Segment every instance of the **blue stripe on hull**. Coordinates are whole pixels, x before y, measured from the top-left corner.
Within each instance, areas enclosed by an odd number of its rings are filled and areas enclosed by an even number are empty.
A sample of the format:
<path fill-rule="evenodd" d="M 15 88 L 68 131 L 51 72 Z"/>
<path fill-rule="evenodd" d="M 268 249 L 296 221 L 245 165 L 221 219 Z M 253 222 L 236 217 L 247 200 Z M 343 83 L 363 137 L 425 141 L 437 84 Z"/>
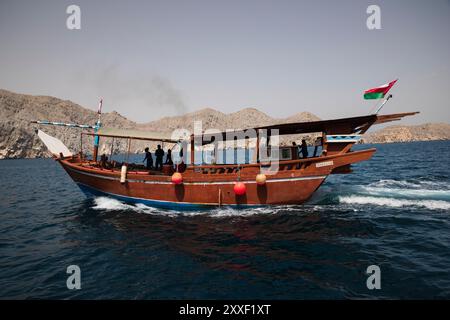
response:
<path fill-rule="evenodd" d="M 207 209 L 219 207 L 218 205 L 210 204 L 201 204 L 181 202 L 172 202 L 168 201 L 152 200 L 140 198 L 129 197 L 110 193 L 104 192 L 81 183 L 76 183 L 81 190 L 87 197 L 98 196 L 104 196 L 114 198 L 127 203 L 138 204 L 143 204 L 147 206 L 155 207 L 160 208 L 178 210 L 190 210 Z M 260 207 L 264 205 L 241 205 L 237 204 L 235 205 L 224 205 L 221 207 L 246 208 L 251 208 Z"/>

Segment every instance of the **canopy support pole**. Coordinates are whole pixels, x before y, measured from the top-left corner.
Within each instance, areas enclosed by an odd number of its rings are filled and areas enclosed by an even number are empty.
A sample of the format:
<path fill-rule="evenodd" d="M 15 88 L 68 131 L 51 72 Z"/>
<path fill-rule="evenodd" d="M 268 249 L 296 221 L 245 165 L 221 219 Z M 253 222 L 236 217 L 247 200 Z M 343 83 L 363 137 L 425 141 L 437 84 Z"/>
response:
<path fill-rule="evenodd" d="M 114 138 L 113 136 L 112 140 L 110 152 L 110 161 L 112 161 L 113 150 L 114 144 Z"/>
<path fill-rule="evenodd" d="M 81 133 L 80 136 L 80 149 L 79 153 L 80 155 L 80 159 L 84 158 L 83 157 L 83 143 L 82 139 L 83 137 L 83 133 Z"/>
<path fill-rule="evenodd" d="M 194 135 L 191 135 L 190 144 L 190 161 L 192 166 L 194 166 L 195 155 L 194 140 Z"/>
<path fill-rule="evenodd" d="M 129 162 L 129 157 L 131 145 L 131 140 L 129 137 L 128 141 L 127 152 L 126 161 L 127 166 Z"/>
<path fill-rule="evenodd" d="M 260 141 L 259 130 L 257 130 L 256 147 L 256 163 L 259 163 L 260 161 L 259 155 L 260 145 L 259 147 Z"/>

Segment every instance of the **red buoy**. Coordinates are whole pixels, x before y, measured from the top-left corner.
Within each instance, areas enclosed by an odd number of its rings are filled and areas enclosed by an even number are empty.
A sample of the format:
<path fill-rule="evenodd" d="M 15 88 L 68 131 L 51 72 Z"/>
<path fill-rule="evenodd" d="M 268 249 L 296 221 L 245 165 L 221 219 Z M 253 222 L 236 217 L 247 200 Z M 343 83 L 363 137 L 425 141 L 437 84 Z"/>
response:
<path fill-rule="evenodd" d="M 171 179 L 172 183 L 177 184 L 177 185 L 182 183 L 183 181 L 183 179 L 181 174 L 182 173 L 176 172 L 172 175 Z"/>
<path fill-rule="evenodd" d="M 240 182 L 236 182 L 234 186 L 234 191 L 236 195 L 240 196 L 245 194 L 246 192 L 246 187 L 244 183 Z"/>

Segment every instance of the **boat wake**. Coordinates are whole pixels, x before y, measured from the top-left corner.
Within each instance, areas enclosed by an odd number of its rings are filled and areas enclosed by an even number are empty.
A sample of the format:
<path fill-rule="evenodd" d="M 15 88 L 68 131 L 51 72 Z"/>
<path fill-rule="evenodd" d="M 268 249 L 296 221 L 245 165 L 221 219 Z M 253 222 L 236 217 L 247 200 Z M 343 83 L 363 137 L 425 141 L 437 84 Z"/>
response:
<path fill-rule="evenodd" d="M 115 199 L 107 197 L 95 197 L 97 198 L 94 198 L 95 205 L 91 208 L 95 210 L 112 211 L 127 210 L 133 208 L 134 208 L 134 206 L 127 204 Z"/>
<path fill-rule="evenodd" d="M 415 182 L 388 180 L 381 180 L 377 182 L 362 187 L 365 192 L 375 196 L 381 196 L 402 197 L 414 199 L 432 199 L 437 200 L 450 201 L 450 190 L 448 185 L 442 183 L 426 181 L 420 182 Z"/>
<path fill-rule="evenodd" d="M 119 200 L 108 197 L 95 197 L 94 200 L 95 205 L 91 208 L 99 211 L 134 211 L 140 213 L 151 213 L 158 209 L 139 204 L 134 205 L 125 203 Z"/>
<path fill-rule="evenodd" d="M 194 211 L 182 211 L 156 208 L 147 206 L 143 204 L 129 204 L 122 202 L 119 200 L 107 197 L 96 197 L 94 200 L 94 205 L 91 209 L 102 211 L 127 211 L 146 214 L 178 217 L 180 216 L 200 216 L 205 215 L 218 218 L 227 217 L 263 215 L 273 215 L 278 213 L 281 211 L 286 212 L 293 211 L 295 207 L 289 206 L 260 207 L 241 209 L 237 209 L 230 207 L 217 207 L 210 209 L 206 209 Z"/>
<path fill-rule="evenodd" d="M 368 205 L 383 206 L 397 208 L 409 207 L 424 208 L 431 210 L 450 210 L 450 189 L 448 185 L 439 181 L 405 180 L 398 181 L 394 180 L 382 180 L 366 185 L 356 186 L 351 194 L 338 195 L 339 203 L 355 205 Z"/>
<path fill-rule="evenodd" d="M 172 217 L 187 216 L 206 216 L 218 218 L 233 217 L 247 217 L 257 215 L 271 215 L 291 213 L 320 212 L 329 212 L 343 204 L 345 208 L 360 211 L 362 207 L 373 206 L 381 206 L 395 208 L 420 208 L 430 210 L 450 210 L 450 189 L 448 185 L 442 182 L 424 181 L 413 181 L 380 180 L 367 185 L 357 185 L 346 189 L 339 188 L 338 192 L 334 186 L 324 187 L 313 199 L 304 205 L 290 206 L 273 206 L 239 209 L 228 207 L 218 207 L 193 211 L 183 211 L 155 208 L 140 204 L 130 204 L 108 197 L 95 197 L 92 209 L 103 211 L 126 211 L 154 215 L 159 215 Z"/>
<path fill-rule="evenodd" d="M 399 199 L 379 197 L 367 196 L 340 196 L 339 199 L 340 203 L 363 205 L 372 205 L 392 207 L 396 208 L 405 207 L 421 207 L 426 208 L 432 210 L 450 210 L 450 202 L 435 200 L 417 200 Z"/>

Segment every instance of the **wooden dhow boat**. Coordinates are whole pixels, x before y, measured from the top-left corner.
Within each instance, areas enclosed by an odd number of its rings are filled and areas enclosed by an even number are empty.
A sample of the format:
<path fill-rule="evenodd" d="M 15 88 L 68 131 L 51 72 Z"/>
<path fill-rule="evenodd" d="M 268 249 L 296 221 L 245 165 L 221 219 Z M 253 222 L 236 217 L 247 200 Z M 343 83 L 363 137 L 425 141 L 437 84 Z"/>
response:
<path fill-rule="evenodd" d="M 82 153 L 82 145 L 78 153 L 71 152 L 61 141 L 38 129 L 38 135 L 63 168 L 84 193 L 88 195 L 113 197 L 125 202 L 140 203 L 151 206 L 180 209 L 193 209 L 214 206 L 232 206 L 243 207 L 252 206 L 301 204 L 308 200 L 330 174 L 350 173 L 352 164 L 370 159 L 376 150 L 375 148 L 353 151 L 352 147 L 372 125 L 399 120 L 404 117 L 416 114 L 416 112 L 382 115 L 374 114 L 356 117 L 319 121 L 280 124 L 253 128 L 256 133 L 256 155 L 250 163 L 206 164 L 196 161 L 195 142 L 198 138 L 203 146 L 212 142 L 219 136 L 226 142 L 229 131 L 216 133 L 214 137 L 210 134 L 192 135 L 183 139 L 173 139 L 170 135 L 159 133 L 131 130 L 123 130 L 101 127 L 99 111 L 99 120 L 95 126 L 38 121 L 33 122 L 45 125 L 61 125 L 89 129 L 89 132 L 82 132 L 81 137 L 88 135 L 94 138 L 93 156 L 89 157 Z M 147 170 L 144 166 L 132 165 L 128 160 L 122 163 L 116 163 L 97 159 L 99 140 L 107 138 L 124 139 L 128 140 L 128 153 L 132 140 L 160 141 L 166 143 L 186 143 L 188 158 L 181 165 L 165 166 L 163 170 Z M 278 136 L 301 134 L 320 133 L 316 147 L 322 149 L 319 153 L 307 158 L 300 157 L 296 146 L 280 147 L 276 171 L 267 171 L 268 164 L 260 156 L 259 149 L 263 144 L 261 137 L 263 132 L 269 133 L 265 143 L 274 139 L 273 132 L 277 132 Z"/>

